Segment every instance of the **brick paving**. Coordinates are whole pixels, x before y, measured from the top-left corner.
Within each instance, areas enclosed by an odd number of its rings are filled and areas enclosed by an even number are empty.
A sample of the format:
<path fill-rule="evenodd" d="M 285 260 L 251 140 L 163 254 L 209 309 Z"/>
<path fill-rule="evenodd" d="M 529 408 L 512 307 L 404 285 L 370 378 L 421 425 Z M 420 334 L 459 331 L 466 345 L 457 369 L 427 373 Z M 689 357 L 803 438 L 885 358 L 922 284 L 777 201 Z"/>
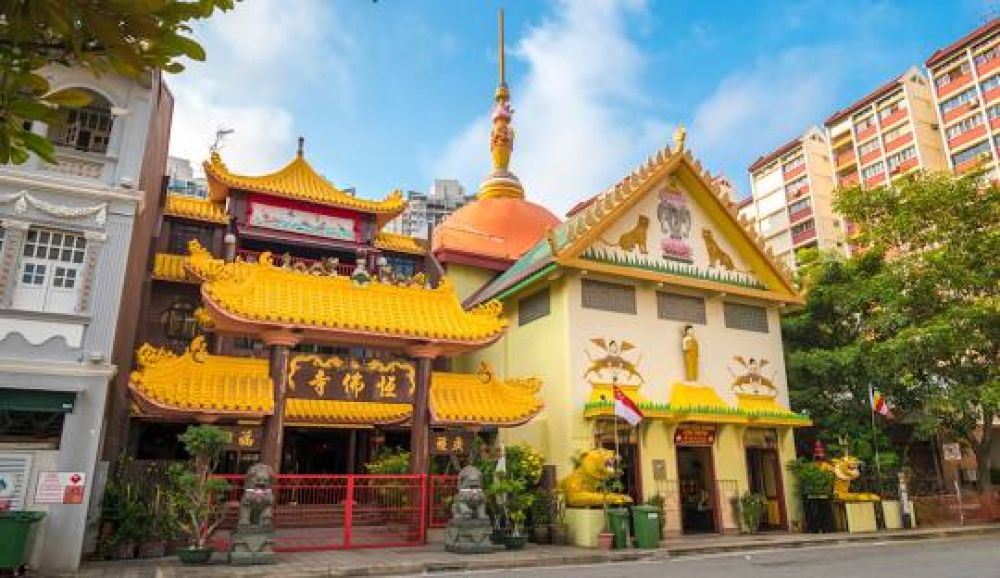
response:
<path fill-rule="evenodd" d="M 270 566 L 238 567 L 225 565 L 225 554 L 217 554 L 213 564 L 205 566 L 184 566 L 174 557 L 152 560 L 86 562 L 75 576 L 83 578 L 181 578 L 280 577 L 287 578 L 362 576 L 395 576 L 445 571 L 482 570 L 608 563 L 736 551 L 819 546 L 852 542 L 927 539 L 1000 533 L 1000 524 L 958 528 L 939 528 L 860 534 L 829 534 L 821 535 L 776 533 L 726 536 L 684 537 L 664 540 L 660 549 L 646 550 L 633 549 L 607 552 L 591 549 L 564 546 L 528 545 L 524 551 L 499 550 L 493 553 L 478 555 L 461 555 L 445 552 L 440 541 L 420 547 L 344 550 L 279 554 L 279 564 Z"/>

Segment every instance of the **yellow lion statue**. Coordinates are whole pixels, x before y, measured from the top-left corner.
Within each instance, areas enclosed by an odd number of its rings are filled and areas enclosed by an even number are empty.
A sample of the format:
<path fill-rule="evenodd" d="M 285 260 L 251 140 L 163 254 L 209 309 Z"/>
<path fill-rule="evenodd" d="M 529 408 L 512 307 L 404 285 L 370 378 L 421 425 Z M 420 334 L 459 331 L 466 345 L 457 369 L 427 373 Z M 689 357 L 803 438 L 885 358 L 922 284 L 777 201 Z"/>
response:
<path fill-rule="evenodd" d="M 850 483 L 860 476 L 860 460 L 854 456 L 846 455 L 839 458 L 832 458 L 828 461 L 822 462 L 820 467 L 824 470 L 832 472 L 835 477 L 833 488 L 834 499 L 846 502 L 876 502 L 882 500 L 878 495 L 871 493 L 850 493 Z"/>
<path fill-rule="evenodd" d="M 560 482 L 560 487 L 566 496 L 566 504 L 571 507 L 586 507 L 607 505 L 620 505 L 632 503 L 632 499 L 628 495 L 616 493 L 604 493 L 599 490 L 598 486 L 601 481 L 614 477 L 616 473 L 616 454 L 610 450 L 602 449 L 594 449 L 586 452 L 581 456 L 579 466 L 574 469 L 572 473 Z"/>

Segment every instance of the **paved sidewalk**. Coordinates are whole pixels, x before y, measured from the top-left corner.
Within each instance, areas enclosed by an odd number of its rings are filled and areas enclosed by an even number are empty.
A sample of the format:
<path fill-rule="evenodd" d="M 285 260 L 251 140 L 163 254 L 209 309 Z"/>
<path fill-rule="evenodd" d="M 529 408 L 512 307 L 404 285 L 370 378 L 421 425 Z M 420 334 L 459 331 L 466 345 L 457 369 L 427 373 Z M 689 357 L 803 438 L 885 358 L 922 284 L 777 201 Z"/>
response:
<path fill-rule="evenodd" d="M 1000 533 L 1000 524 L 959 528 L 938 528 L 864 534 L 828 534 L 822 535 L 773 533 L 752 535 L 689 537 L 665 540 L 659 549 L 643 550 L 633 549 L 607 552 L 591 549 L 555 546 L 529 545 L 522 551 L 499 550 L 491 554 L 477 555 L 461 555 L 444 552 L 441 544 L 432 544 L 424 547 L 333 551 L 279 554 L 280 563 L 272 566 L 238 567 L 224 565 L 224 555 L 217 555 L 217 563 L 206 566 L 184 566 L 174 557 L 152 560 L 85 563 L 76 576 L 88 578 L 120 577 L 125 578 L 220 578 L 280 576 L 284 578 L 363 576 L 394 576 L 448 571 L 485 570 L 610 563 L 726 552 L 819 546 L 858 542 L 912 540 L 969 536 Z"/>

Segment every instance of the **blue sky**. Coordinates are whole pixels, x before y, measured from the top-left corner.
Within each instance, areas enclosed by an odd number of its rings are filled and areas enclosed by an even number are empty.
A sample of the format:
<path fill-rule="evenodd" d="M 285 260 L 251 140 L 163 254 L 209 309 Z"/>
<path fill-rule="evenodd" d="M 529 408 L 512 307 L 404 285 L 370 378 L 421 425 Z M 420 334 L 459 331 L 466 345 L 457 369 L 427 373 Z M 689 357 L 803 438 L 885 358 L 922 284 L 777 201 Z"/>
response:
<path fill-rule="evenodd" d="M 677 123 L 689 128 L 688 144 L 709 170 L 728 174 L 745 195 L 748 163 L 913 65 L 921 65 L 934 49 L 952 42 L 999 12 L 996 0 L 879 1 L 863 0 L 818 1 L 576 0 L 244 0 L 235 10 L 197 26 L 196 34 L 208 51 L 208 62 L 192 64 L 186 72 L 169 80 L 176 99 L 171 153 L 201 162 L 218 126 L 236 129 L 224 144 L 223 155 L 232 170 L 249 173 L 269 172 L 292 157 L 297 135 L 306 137 L 307 158 L 337 186 L 356 187 L 360 196 L 381 197 L 393 188 L 426 190 L 433 178 L 458 178 L 473 192 L 488 169 L 488 113 L 497 79 L 496 10 L 505 6 L 508 83 L 512 89 L 517 139 L 512 165 L 532 199 L 559 213 L 614 182 L 669 139 Z"/>

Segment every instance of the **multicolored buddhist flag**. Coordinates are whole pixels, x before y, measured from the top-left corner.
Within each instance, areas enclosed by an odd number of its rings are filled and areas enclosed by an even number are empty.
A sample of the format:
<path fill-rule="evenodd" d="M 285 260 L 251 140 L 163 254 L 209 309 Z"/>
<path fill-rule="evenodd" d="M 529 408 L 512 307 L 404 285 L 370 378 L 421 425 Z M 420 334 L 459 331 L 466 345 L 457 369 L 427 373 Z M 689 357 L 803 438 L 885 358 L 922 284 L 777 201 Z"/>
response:
<path fill-rule="evenodd" d="M 613 387 L 614 403 L 614 411 L 615 415 L 622 418 L 632 426 L 636 425 L 645 417 L 633 400 L 626 396 L 623 391 L 616 386 Z"/>
<path fill-rule="evenodd" d="M 887 401 L 883 394 L 872 388 L 870 388 L 870 394 L 871 406 L 874 413 L 888 417 L 890 413 Z"/>

